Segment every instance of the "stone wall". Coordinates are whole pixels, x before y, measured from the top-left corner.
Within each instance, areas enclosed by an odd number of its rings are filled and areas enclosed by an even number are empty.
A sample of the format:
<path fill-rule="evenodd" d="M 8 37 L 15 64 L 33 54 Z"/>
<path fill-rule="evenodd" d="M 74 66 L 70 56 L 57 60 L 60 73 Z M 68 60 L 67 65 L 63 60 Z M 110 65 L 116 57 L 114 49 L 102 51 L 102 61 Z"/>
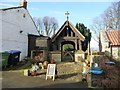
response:
<path fill-rule="evenodd" d="M 79 62 L 85 59 L 85 53 L 81 51 L 77 51 L 76 53 L 75 51 L 75 62 Z"/>
<path fill-rule="evenodd" d="M 82 62 L 63 62 L 58 64 L 57 65 L 57 74 L 60 79 L 69 80 L 67 81 L 72 80 L 79 82 L 82 81 L 82 73 L 81 75 L 83 67 Z"/>
<path fill-rule="evenodd" d="M 85 57 L 85 55 L 83 54 L 75 54 L 75 62 L 78 62 L 84 59 Z"/>
<path fill-rule="evenodd" d="M 49 52 L 49 58 L 52 59 L 53 59 L 57 62 L 61 62 L 61 51 L 53 51 Z"/>

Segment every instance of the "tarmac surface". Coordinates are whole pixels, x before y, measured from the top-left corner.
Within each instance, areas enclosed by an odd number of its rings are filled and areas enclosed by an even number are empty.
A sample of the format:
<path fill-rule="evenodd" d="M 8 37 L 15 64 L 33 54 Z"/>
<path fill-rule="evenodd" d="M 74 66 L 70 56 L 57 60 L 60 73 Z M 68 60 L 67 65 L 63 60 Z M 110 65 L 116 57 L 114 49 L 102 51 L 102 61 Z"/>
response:
<path fill-rule="evenodd" d="M 24 76 L 23 72 L 13 71 L 2 71 L 2 78 L 0 77 L 1 79 L 0 80 L 2 80 L 2 88 L 88 88 L 88 84 L 86 83 L 84 83 L 80 81 L 68 80 L 62 79 L 58 77 L 57 77 L 54 82 L 52 79 L 53 78 L 48 78 L 48 80 L 45 80 L 46 75 L 44 74 L 43 74 L 36 76 Z"/>

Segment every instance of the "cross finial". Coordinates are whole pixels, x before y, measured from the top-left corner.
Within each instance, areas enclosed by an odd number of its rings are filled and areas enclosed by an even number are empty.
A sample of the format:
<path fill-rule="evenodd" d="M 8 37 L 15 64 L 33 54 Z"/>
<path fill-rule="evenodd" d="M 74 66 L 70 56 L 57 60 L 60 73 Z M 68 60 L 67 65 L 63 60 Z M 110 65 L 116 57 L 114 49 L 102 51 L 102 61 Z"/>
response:
<path fill-rule="evenodd" d="M 68 16 L 70 13 L 68 11 L 64 14 L 67 16 L 67 21 L 69 17 Z"/>

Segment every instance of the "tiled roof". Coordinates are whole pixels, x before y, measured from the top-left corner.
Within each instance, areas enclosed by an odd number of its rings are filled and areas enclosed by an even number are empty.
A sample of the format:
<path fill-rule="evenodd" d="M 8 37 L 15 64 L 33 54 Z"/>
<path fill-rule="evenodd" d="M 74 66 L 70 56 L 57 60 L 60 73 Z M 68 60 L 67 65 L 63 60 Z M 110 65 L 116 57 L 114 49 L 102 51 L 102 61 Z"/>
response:
<path fill-rule="evenodd" d="M 113 45 L 120 45 L 120 30 L 109 30 L 111 31 L 106 31 L 106 34 L 109 40 L 112 44 Z"/>

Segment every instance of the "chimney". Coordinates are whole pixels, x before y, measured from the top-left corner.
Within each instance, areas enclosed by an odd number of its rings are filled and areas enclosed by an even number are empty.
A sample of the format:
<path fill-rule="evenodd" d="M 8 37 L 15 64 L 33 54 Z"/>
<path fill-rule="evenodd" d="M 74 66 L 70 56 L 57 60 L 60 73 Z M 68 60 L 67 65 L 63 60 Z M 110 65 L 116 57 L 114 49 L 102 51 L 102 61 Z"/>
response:
<path fill-rule="evenodd" d="M 26 10 L 27 8 L 27 1 L 25 0 L 20 0 L 20 6 L 23 6 Z"/>

